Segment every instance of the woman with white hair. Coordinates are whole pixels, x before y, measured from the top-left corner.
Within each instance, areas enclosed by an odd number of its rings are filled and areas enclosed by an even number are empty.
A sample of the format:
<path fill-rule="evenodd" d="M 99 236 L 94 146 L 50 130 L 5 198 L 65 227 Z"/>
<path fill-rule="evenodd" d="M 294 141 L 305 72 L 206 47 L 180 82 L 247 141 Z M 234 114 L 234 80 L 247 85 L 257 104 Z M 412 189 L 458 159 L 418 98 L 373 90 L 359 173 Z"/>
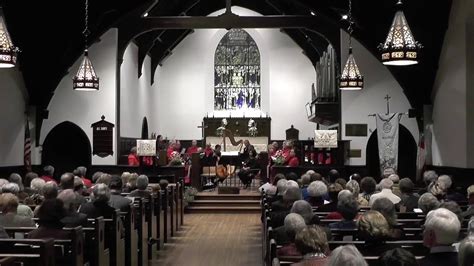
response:
<path fill-rule="evenodd" d="M 281 248 L 277 250 L 277 256 L 300 256 L 301 254 L 297 249 L 295 243 L 295 237 L 297 233 L 306 228 L 306 224 L 303 217 L 296 213 L 290 213 L 285 217 L 284 222 L 284 228 L 288 238 L 289 242 L 281 247 Z"/>
<path fill-rule="evenodd" d="M 26 205 L 42 205 L 40 204 L 44 201 L 43 192 L 43 186 L 44 188 L 46 182 L 42 179 L 38 177 L 33 179 L 32 178 L 30 185 L 30 195 L 24 201 Z"/>
<path fill-rule="evenodd" d="M 433 210 L 439 207 L 440 203 L 436 197 L 433 194 L 429 193 L 423 193 L 425 194 L 421 195 L 418 201 L 418 208 L 420 208 L 424 214 L 426 214 L 432 210 Z"/>
<path fill-rule="evenodd" d="M 296 246 L 299 251 L 303 254 L 303 259 L 298 263 L 292 264 L 299 266 L 305 266 L 326 265 L 327 261 L 327 256 L 329 252 L 329 248 L 325 232 L 321 227 L 317 226 L 309 226 L 296 234 L 295 241 Z"/>
<path fill-rule="evenodd" d="M 340 246 L 333 250 L 329 259 L 327 266 L 338 266 L 342 265 L 347 266 L 367 266 L 367 264 L 364 258 L 357 248 L 355 246 L 351 245 L 343 245 L 345 246 Z"/>
<path fill-rule="evenodd" d="M 109 188 L 106 184 L 100 183 L 92 187 L 91 201 L 81 205 L 79 211 L 80 212 L 86 214 L 88 218 L 96 218 L 102 216 L 105 218 L 112 218 L 115 212 L 115 208 L 111 207 L 109 204 L 111 193 Z"/>
<path fill-rule="evenodd" d="M 319 207 L 323 205 L 324 205 L 324 198 L 327 194 L 328 193 L 328 189 L 325 183 L 321 181 L 313 181 L 308 187 L 307 192 L 308 190 L 308 199 L 307 201 L 314 207 Z"/>

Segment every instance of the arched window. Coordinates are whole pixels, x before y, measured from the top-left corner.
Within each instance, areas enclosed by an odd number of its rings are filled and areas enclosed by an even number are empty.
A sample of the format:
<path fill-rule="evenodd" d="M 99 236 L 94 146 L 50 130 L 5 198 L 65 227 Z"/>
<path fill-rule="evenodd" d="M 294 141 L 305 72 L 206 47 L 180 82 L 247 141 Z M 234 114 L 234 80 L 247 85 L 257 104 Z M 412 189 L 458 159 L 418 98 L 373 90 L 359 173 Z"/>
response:
<path fill-rule="evenodd" d="M 231 29 L 222 39 L 218 45 L 215 54 L 215 69 L 214 110 L 228 110 L 255 109 L 259 110 L 261 106 L 260 65 L 260 54 L 257 45 L 250 35 L 245 31 L 241 29 Z"/>

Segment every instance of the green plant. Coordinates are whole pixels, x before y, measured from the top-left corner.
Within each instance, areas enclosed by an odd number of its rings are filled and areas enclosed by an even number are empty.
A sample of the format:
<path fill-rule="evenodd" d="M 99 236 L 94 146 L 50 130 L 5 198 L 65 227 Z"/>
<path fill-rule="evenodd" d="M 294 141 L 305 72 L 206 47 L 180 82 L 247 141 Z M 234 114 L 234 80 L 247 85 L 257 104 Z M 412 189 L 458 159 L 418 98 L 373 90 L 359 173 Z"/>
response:
<path fill-rule="evenodd" d="M 190 202 L 194 201 L 194 196 L 197 195 L 198 191 L 196 188 L 192 187 L 186 187 L 184 193 L 184 203 L 186 207 L 189 203 Z"/>

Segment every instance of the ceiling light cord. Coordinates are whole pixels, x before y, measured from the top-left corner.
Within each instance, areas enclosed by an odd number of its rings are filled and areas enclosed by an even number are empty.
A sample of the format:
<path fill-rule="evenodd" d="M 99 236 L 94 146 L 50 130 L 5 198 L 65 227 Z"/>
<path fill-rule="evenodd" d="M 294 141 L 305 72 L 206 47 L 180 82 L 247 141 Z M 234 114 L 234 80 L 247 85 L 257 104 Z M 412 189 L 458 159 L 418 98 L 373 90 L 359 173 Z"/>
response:
<path fill-rule="evenodd" d="M 88 26 L 88 17 L 89 1 L 87 0 L 85 0 L 85 15 L 84 19 L 85 25 L 83 33 L 85 41 L 85 49 L 89 48 L 88 47 L 88 37 L 90 34 L 90 32 Z"/>

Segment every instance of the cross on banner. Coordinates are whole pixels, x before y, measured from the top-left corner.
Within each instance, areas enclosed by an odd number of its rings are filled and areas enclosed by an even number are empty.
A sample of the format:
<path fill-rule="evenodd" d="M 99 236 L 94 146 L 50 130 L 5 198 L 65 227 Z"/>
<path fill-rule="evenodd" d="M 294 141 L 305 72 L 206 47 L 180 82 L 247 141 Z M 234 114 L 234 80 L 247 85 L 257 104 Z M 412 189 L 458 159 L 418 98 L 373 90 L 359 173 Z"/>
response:
<path fill-rule="evenodd" d="M 208 126 L 203 124 L 205 123 L 203 122 L 201 122 L 201 125 L 196 127 L 201 128 L 202 132 L 202 139 L 204 142 L 204 132 L 207 127 L 208 129 Z"/>
<path fill-rule="evenodd" d="M 383 98 L 386 99 L 387 103 L 387 110 L 386 114 L 389 114 L 390 112 L 389 102 L 391 98 L 387 93 L 386 97 Z"/>

